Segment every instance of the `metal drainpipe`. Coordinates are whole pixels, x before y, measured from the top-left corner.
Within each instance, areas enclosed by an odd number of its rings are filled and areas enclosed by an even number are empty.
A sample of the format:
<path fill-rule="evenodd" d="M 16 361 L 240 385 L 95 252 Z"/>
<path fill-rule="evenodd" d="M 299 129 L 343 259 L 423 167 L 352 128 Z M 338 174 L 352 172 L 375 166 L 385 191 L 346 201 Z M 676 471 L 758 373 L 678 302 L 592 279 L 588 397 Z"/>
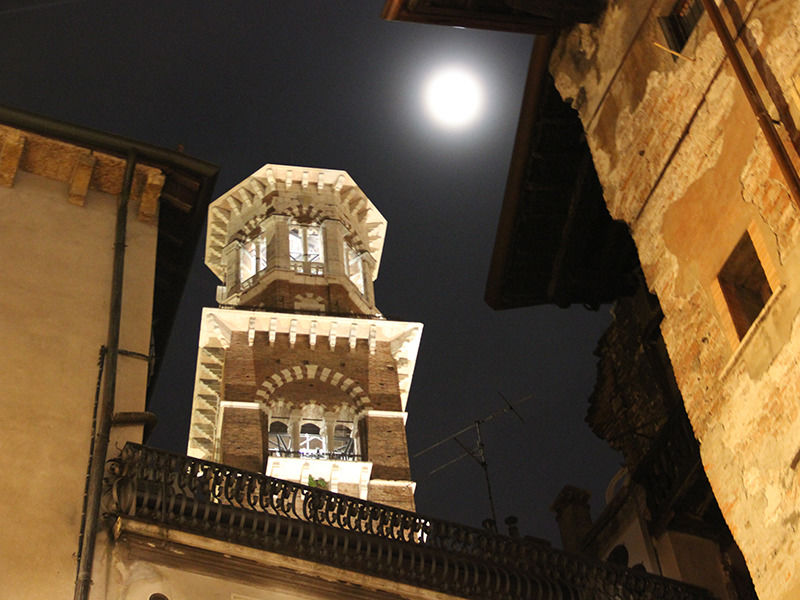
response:
<path fill-rule="evenodd" d="M 107 360 L 99 413 L 97 418 L 98 424 L 94 440 L 94 447 L 90 460 L 91 464 L 89 478 L 85 527 L 85 533 L 79 553 L 80 559 L 75 586 L 74 600 L 86 600 L 89 594 L 95 546 L 98 529 L 104 475 L 114 404 L 120 330 L 128 205 L 136 159 L 135 151 L 130 148 L 127 160 L 125 174 L 117 208 L 108 331 L 107 338 Z"/>
<path fill-rule="evenodd" d="M 744 92 L 753 111 L 769 146 L 776 160 L 796 206 L 800 209 L 800 180 L 788 154 L 780 139 L 772 121 L 752 79 L 749 74 L 723 19 L 722 15 L 714 0 L 702 0 L 705 9 L 708 14 Z"/>

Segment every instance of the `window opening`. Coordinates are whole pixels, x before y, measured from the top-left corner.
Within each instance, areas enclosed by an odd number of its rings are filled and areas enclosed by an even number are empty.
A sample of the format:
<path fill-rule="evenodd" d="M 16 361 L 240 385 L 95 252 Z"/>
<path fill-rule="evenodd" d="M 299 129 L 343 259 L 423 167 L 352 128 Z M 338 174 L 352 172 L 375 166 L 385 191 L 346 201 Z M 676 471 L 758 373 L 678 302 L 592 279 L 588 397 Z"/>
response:
<path fill-rule="evenodd" d="M 262 236 L 242 244 L 240 251 L 240 281 L 244 283 L 248 281 L 258 273 L 266 269 L 267 265 L 267 239 Z"/>
<path fill-rule="evenodd" d="M 766 304 L 773 291 L 770 286 L 763 268 L 749 234 L 745 232 L 728 258 L 718 276 L 718 281 L 721 288 L 739 339 L 743 338 Z"/>
<path fill-rule="evenodd" d="M 664 17 L 659 17 L 659 23 L 669 46 L 673 50 L 677 52 L 681 51 L 684 47 L 704 11 L 702 0 L 679 0 L 673 8 L 670 14 Z"/>
<path fill-rule="evenodd" d="M 345 263 L 346 273 L 351 282 L 355 285 L 362 295 L 365 291 L 362 254 L 357 252 L 345 241 Z"/>
<path fill-rule="evenodd" d="M 283 456 L 287 456 L 291 454 L 292 448 L 291 437 L 288 431 L 288 427 L 286 423 L 279 421 L 273 421 L 270 425 L 268 435 L 269 454 Z"/>
<path fill-rule="evenodd" d="M 299 273 L 314 275 L 324 275 L 324 258 L 322 234 L 320 225 L 302 225 L 293 222 L 289 227 L 290 264 L 292 269 Z"/>
<path fill-rule="evenodd" d="M 351 423 L 337 423 L 334 429 L 333 452 L 335 458 L 342 458 L 349 457 L 351 458 L 355 456 L 355 441 L 352 436 L 353 427 Z"/>
<path fill-rule="evenodd" d="M 319 425 L 307 422 L 302 425 L 300 429 L 300 444 L 299 453 L 304 456 L 313 455 L 318 455 L 324 453 L 326 449 L 325 439 L 321 433 L 321 429 Z"/>

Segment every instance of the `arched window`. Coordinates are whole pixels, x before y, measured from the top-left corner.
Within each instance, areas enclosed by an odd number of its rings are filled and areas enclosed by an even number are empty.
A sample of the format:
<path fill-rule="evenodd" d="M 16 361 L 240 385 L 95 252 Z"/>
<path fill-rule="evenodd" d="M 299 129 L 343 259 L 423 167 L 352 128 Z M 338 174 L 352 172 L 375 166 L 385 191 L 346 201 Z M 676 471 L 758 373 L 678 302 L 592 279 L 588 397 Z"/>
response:
<path fill-rule="evenodd" d="M 300 432 L 300 444 L 299 451 L 301 455 L 316 455 L 324 453 L 326 449 L 325 439 L 321 432 L 320 425 L 310 422 L 306 422 L 301 425 Z"/>
<path fill-rule="evenodd" d="M 288 431 L 288 427 L 285 422 L 277 421 L 272 421 L 269 427 L 268 438 L 269 454 L 280 456 L 290 454 L 292 450 L 291 437 Z"/>
<path fill-rule="evenodd" d="M 333 450 L 333 458 L 342 459 L 353 458 L 356 452 L 355 447 L 355 441 L 352 435 L 353 429 L 353 424 L 340 422 L 335 425 L 334 431 Z"/>
<path fill-rule="evenodd" d="M 324 275 L 324 256 L 322 232 L 320 225 L 316 224 L 302 225 L 296 222 L 291 222 L 289 229 L 289 240 L 290 262 L 291 268 L 297 272 L 312 275 Z"/>

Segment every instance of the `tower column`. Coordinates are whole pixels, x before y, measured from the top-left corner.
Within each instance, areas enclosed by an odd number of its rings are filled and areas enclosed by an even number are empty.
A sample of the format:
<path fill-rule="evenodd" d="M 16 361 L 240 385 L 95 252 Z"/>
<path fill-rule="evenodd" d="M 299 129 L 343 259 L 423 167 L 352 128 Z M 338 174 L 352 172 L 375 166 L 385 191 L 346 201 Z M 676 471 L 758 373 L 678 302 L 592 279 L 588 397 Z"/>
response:
<path fill-rule="evenodd" d="M 290 217 L 281 215 L 275 217 L 274 234 L 268 245 L 273 251 L 270 257 L 274 256 L 274 264 L 276 268 L 283 270 L 290 270 L 289 228 Z"/>
<path fill-rule="evenodd" d="M 232 290 L 238 289 L 239 284 L 239 252 L 241 244 L 237 241 L 233 241 L 226 246 L 223 251 L 223 261 L 225 270 L 224 283 L 229 295 Z"/>
<path fill-rule="evenodd" d="M 375 270 L 376 264 L 372 256 L 367 253 L 362 255 L 362 266 L 364 273 L 364 295 L 368 303 L 372 305 L 375 303 L 374 290 L 373 274 Z"/>
<path fill-rule="evenodd" d="M 335 429 L 336 423 L 336 415 L 328 412 L 325 416 L 324 425 L 325 429 L 327 452 L 331 454 L 334 450 Z"/>
<path fill-rule="evenodd" d="M 293 410 L 291 414 L 289 425 L 289 430 L 291 437 L 292 451 L 297 452 L 300 447 L 300 429 L 301 425 L 300 420 L 301 415 L 299 410 Z"/>
<path fill-rule="evenodd" d="M 344 249 L 344 237 L 346 233 L 346 227 L 338 220 L 329 219 L 322 223 L 324 246 L 324 251 L 326 266 L 326 273 L 331 276 L 336 276 L 343 277 L 346 275 Z"/>

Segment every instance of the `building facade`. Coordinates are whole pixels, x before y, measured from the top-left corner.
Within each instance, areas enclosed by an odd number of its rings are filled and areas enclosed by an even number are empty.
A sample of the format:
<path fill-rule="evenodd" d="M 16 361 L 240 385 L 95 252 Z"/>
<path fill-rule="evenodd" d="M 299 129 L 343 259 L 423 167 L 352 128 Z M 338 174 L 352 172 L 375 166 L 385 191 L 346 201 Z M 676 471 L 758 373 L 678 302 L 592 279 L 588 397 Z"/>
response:
<path fill-rule="evenodd" d="M 698 445 L 688 420 L 660 330 L 663 315 L 657 298 L 648 292 L 641 273 L 637 292 L 616 301 L 612 309 L 613 321 L 597 345 L 598 373 L 586 420 L 596 435 L 622 454 L 623 465 L 606 490 L 606 506 L 595 519 L 591 519 L 588 492 L 567 485 L 553 504 L 565 549 L 707 587 L 718 598 L 726 600 L 755 600 L 756 594 L 745 561 L 726 524 L 704 472 Z"/>
<path fill-rule="evenodd" d="M 800 324 L 798 186 L 798 84 L 800 80 L 800 6 L 791 1 L 754 2 L 658 1 L 647 2 L 611 1 L 596 25 L 579 25 L 560 36 L 549 65 L 560 93 L 579 112 L 610 215 L 629 225 L 648 286 L 657 296 L 665 315 L 660 327 L 695 436 L 699 440 L 703 465 L 723 514 L 749 566 L 759 598 L 791 599 L 800 595 L 800 559 L 796 546 L 800 488 L 797 471 L 800 438 L 798 346 Z"/>
<path fill-rule="evenodd" d="M 0 371 L 3 410 L 9 415 L 0 438 L 2 468 L 10 474 L 0 507 L 3 529 L 0 551 L 0 574 L 6 593 L 26 598 L 71 597 L 87 541 L 96 537 L 91 524 L 87 482 L 93 455 L 101 477 L 106 456 L 95 453 L 99 434 L 113 447 L 140 440 L 153 415 L 146 412 L 148 382 L 156 369 L 167 335 L 184 279 L 164 275 L 176 271 L 184 274 L 200 229 L 191 225 L 192 216 L 206 210 L 217 168 L 189 157 L 127 139 L 0 107 L 0 302 L 0 338 L 6 351 L 6 364 Z M 106 420 L 100 417 L 100 406 L 106 407 Z M 120 236 L 121 220 L 127 232 Z"/>

